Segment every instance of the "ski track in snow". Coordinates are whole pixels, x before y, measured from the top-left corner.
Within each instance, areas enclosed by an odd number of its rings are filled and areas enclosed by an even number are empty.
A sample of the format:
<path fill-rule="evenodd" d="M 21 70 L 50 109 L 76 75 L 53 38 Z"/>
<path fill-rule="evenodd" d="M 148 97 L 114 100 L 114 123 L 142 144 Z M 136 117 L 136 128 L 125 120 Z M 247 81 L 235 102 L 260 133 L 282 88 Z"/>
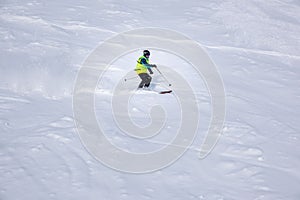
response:
<path fill-rule="evenodd" d="M 136 1 L 123 2 L 117 1 L 26 1 L 2 2 L 0 8 L 1 35 L 0 74 L 0 169 L 0 200 L 31 199 L 161 199 L 204 199 L 208 200 L 233 199 L 265 200 L 282 199 L 298 200 L 300 196 L 299 125 L 299 61 L 299 3 L 295 1 L 216 1 L 162 2 L 154 1 L 141 3 Z M 207 127 L 200 125 L 197 137 L 186 153 L 176 162 L 170 166 L 152 173 L 140 175 L 117 172 L 101 164 L 85 149 L 76 131 L 72 110 L 72 95 L 73 84 L 77 73 L 84 60 L 99 43 L 119 32 L 146 26 L 151 26 L 174 29 L 187 35 L 200 43 L 216 64 L 223 79 L 226 92 L 227 114 L 222 136 L 215 148 L 205 159 L 199 160 L 198 155 Z M 104 120 L 109 139 L 116 145 L 131 151 L 150 151 L 167 145 L 177 125 L 178 117 L 172 115 L 166 133 L 145 141 L 138 141 L 118 132 L 114 123 L 109 120 L 111 90 L 99 86 L 96 90 L 96 100 L 95 112 L 98 116 L 98 120 Z M 149 122 L 148 110 L 142 107 L 147 101 L 167 103 L 170 96 L 159 96 L 152 94 L 142 102 L 131 102 L 132 113 L 137 123 Z M 200 108 L 203 125 L 210 120 L 210 98 L 204 88 L 194 88 Z M 198 77 L 186 73 L 189 66 L 156 57 L 154 52 L 153 58 L 171 65 L 189 78 L 193 85 L 200 85 Z M 107 73 L 117 74 L 134 63 L 131 58 L 125 57 L 120 62 L 121 70 L 116 66 Z M 113 76 L 104 80 L 107 85 L 112 85 L 115 81 Z M 162 81 L 156 76 L 153 81 Z"/>
<path fill-rule="evenodd" d="M 300 56 L 296 55 L 286 54 L 279 52 L 271 51 L 267 51 L 255 49 L 250 49 L 237 47 L 225 46 L 213 46 L 205 45 L 203 46 L 209 49 L 216 49 L 228 51 L 244 52 L 249 53 L 259 54 L 271 56 L 281 57 L 285 57 L 295 59 L 300 59 Z"/>

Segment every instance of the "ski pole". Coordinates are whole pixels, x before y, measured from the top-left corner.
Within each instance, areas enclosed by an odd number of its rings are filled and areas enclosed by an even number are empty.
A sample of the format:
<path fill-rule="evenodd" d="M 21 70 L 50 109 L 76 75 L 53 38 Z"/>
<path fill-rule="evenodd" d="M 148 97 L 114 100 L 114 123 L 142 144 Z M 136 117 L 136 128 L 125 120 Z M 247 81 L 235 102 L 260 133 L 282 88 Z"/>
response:
<path fill-rule="evenodd" d="M 135 76 L 127 78 L 124 79 L 125 83 L 127 80 L 131 80 L 136 78 L 137 76 L 135 74 Z"/>
<path fill-rule="evenodd" d="M 171 82 L 170 84 L 169 81 L 167 79 L 157 67 L 155 67 L 157 71 L 158 71 L 168 84 L 168 86 L 171 86 Z"/>

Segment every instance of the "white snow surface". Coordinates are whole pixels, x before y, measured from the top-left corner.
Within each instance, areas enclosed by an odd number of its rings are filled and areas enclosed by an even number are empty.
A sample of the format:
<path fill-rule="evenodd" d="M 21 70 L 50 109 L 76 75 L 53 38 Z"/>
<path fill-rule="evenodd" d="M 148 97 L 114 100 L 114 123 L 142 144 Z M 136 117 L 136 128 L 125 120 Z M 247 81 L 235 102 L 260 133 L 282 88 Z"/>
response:
<path fill-rule="evenodd" d="M 296 200 L 300 199 L 300 51 L 300 2 L 296 0 L 218 0 L 204 1 L 200 0 L 142 1 L 92 0 L 39 0 L 1 0 L 0 5 L 0 77 L 0 200 L 62 199 L 67 200 L 95 199 L 118 200 L 174 199 L 187 200 L 203 199 L 208 200 Z M 190 66 L 182 60 L 171 57 L 162 52 L 152 51 L 151 62 L 172 66 L 189 82 L 198 100 L 201 121 L 196 139 L 181 158 L 168 167 L 147 174 L 131 174 L 114 170 L 97 161 L 84 147 L 76 130 L 72 107 L 72 94 L 77 74 L 88 55 L 102 42 L 118 33 L 142 27 L 155 27 L 175 30 L 198 42 L 205 50 L 216 65 L 223 80 L 226 93 L 226 117 L 222 135 L 213 151 L 203 161 L 197 156 L 211 116 L 210 97 L 200 76 L 197 76 Z M 95 92 L 95 112 L 112 143 L 133 152 L 150 151 L 161 148 L 168 143 L 177 127 L 178 107 L 171 93 L 167 96 L 149 92 L 137 94 L 132 100 L 131 105 L 133 120 L 136 124 L 150 123 L 148 108 L 155 104 L 161 104 L 176 111 L 166 120 L 169 124 L 163 135 L 145 141 L 129 138 L 119 132 L 112 117 L 109 102 L 114 83 L 120 79 L 120 73 L 126 73 L 132 70 L 141 51 L 134 51 L 115 62 Z M 157 72 L 153 77 L 153 84 L 161 84 L 163 81 Z M 131 79 L 127 83 L 138 84 L 140 79 Z M 139 102 L 141 96 L 146 98 Z"/>

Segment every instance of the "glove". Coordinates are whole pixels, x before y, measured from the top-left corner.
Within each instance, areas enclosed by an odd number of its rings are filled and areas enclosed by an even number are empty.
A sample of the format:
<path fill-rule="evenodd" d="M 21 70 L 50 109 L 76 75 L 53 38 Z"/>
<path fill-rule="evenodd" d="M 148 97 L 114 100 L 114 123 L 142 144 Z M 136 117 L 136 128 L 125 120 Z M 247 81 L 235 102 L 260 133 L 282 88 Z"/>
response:
<path fill-rule="evenodd" d="M 158 67 L 154 64 L 152 65 L 150 66 L 156 68 Z"/>
<path fill-rule="evenodd" d="M 152 74 L 153 74 L 153 72 L 149 67 L 148 69 L 149 73 Z"/>

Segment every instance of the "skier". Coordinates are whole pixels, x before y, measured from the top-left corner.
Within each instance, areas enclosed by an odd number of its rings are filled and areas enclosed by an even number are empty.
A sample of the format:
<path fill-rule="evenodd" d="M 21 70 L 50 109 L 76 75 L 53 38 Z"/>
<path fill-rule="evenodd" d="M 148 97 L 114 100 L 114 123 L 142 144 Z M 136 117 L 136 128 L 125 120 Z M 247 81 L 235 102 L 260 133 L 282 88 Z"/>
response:
<path fill-rule="evenodd" d="M 139 88 L 144 88 L 142 87 L 148 88 L 151 82 L 152 78 L 147 72 L 148 70 L 150 74 L 153 74 L 153 72 L 151 69 L 151 67 L 155 67 L 156 68 L 157 66 L 153 64 L 149 64 L 150 51 L 148 50 L 144 50 L 143 52 L 143 56 L 139 57 L 135 70 L 137 74 L 138 74 L 141 79 L 141 81 L 138 87 Z"/>

